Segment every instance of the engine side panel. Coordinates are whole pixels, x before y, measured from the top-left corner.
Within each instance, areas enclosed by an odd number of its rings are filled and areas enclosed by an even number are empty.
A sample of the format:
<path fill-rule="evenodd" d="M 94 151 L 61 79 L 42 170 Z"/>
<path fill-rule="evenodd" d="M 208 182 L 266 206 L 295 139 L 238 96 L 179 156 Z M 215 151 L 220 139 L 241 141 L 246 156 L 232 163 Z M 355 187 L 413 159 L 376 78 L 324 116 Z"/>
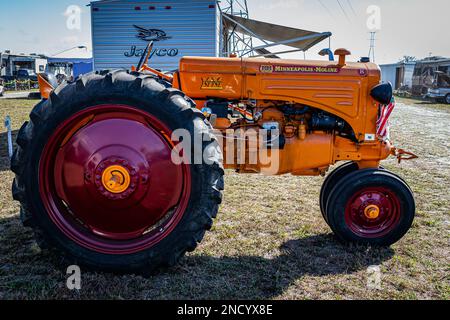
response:
<path fill-rule="evenodd" d="M 180 78 L 182 90 L 193 99 L 204 100 L 209 98 L 270 100 L 287 101 L 308 105 L 329 112 L 347 121 L 354 130 L 358 140 L 363 141 L 366 134 L 374 134 L 376 130 L 375 125 L 378 114 L 378 105 L 369 95 L 370 89 L 379 83 L 381 75 L 377 65 L 369 63 L 349 63 L 345 66 L 339 67 L 337 62 L 267 59 L 211 58 L 184 57 L 180 63 Z"/>
<path fill-rule="evenodd" d="M 227 101 L 232 104 L 241 102 L 253 105 L 253 112 L 260 113 L 262 118 L 256 122 L 243 121 L 232 124 L 229 119 L 220 116 L 221 123 L 216 123 L 215 128 L 219 130 L 219 136 L 227 136 L 222 146 L 225 156 L 225 167 L 243 172 L 260 172 L 272 175 L 290 173 L 298 175 L 310 175 L 323 174 L 329 166 L 339 161 L 356 161 L 363 167 L 378 167 L 379 161 L 388 157 L 391 150 L 391 144 L 376 139 L 376 124 L 378 117 L 379 105 L 370 95 L 371 89 L 380 83 L 381 74 L 377 65 L 369 63 L 348 63 L 339 67 L 338 62 L 266 59 L 210 58 L 184 57 L 181 61 L 176 83 L 179 88 L 196 101 L 199 108 L 213 109 L 207 101 L 212 101 L 219 106 Z M 266 166 L 260 155 L 261 147 L 244 143 L 232 133 L 228 134 L 228 130 L 244 130 L 244 135 L 257 133 L 272 123 L 281 129 L 282 145 L 278 150 L 273 149 L 268 153 L 277 153 L 275 165 Z M 343 136 L 334 126 L 336 121 L 344 121 L 352 133 L 352 138 Z M 285 107 L 296 110 L 309 109 L 314 113 L 308 116 L 298 115 L 289 115 Z M 315 124 L 321 119 L 325 122 L 325 127 Z M 327 113 L 321 117 L 320 112 Z"/>

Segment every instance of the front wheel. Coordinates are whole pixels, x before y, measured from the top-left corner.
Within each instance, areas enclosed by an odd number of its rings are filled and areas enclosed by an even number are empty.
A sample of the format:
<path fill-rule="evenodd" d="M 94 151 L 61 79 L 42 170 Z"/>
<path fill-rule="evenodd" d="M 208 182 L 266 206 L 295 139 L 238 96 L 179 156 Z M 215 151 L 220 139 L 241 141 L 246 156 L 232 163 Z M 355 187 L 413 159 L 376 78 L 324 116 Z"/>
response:
<path fill-rule="evenodd" d="M 25 225 L 33 228 L 40 245 L 55 249 L 77 263 L 100 270 L 123 272 L 148 272 L 162 266 L 173 265 L 188 251 L 194 250 L 212 224 L 222 197 L 224 171 L 221 164 L 221 151 L 202 113 L 195 109 L 192 101 L 179 91 L 168 87 L 168 84 L 153 77 L 125 71 L 116 71 L 85 75 L 75 82 L 61 85 L 51 95 L 49 100 L 43 101 L 34 108 L 27 123 L 20 130 L 17 140 L 18 146 L 12 160 L 12 169 L 16 175 L 13 185 L 13 198 L 21 202 L 21 217 Z M 202 153 L 208 155 L 208 162 L 174 161 L 173 152 L 176 145 L 171 134 L 178 129 L 183 129 L 192 136 L 203 134 Z"/>
<path fill-rule="evenodd" d="M 337 183 L 346 176 L 353 172 L 357 171 L 359 168 L 356 162 L 347 162 L 334 170 L 327 176 L 321 188 L 320 195 L 320 208 L 322 215 L 327 223 L 328 221 L 326 214 L 326 207 L 327 201 L 331 192 Z"/>
<path fill-rule="evenodd" d="M 411 227 L 415 213 L 415 202 L 412 192 L 406 183 L 395 175 L 385 170 L 377 170 L 370 169 L 353 172 L 337 183 L 331 192 L 327 204 L 327 216 L 330 227 L 339 239 L 348 243 L 356 243 L 383 246 L 390 246 L 402 238 Z"/>

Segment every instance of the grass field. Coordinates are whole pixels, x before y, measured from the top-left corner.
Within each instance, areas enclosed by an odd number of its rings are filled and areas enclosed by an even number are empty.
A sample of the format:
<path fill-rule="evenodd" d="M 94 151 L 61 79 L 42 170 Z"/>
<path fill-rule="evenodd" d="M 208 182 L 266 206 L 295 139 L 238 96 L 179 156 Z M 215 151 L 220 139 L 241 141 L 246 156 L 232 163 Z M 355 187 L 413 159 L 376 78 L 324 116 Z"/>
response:
<path fill-rule="evenodd" d="M 417 216 L 412 229 L 405 238 L 390 248 L 348 247 L 337 242 L 321 216 L 318 204 L 319 192 L 323 177 L 310 178 L 289 176 L 267 177 L 256 175 L 239 175 L 227 171 L 225 198 L 214 227 L 197 250 L 186 257 L 178 267 L 163 271 L 148 279 L 138 276 L 119 276 L 108 274 L 82 273 L 82 291 L 72 292 L 65 288 L 66 274 L 58 256 L 40 250 L 35 243 L 31 231 L 20 226 L 18 204 L 12 201 L 10 187 L 13 176 L 9 169 L 4 127 L 0 131 L 0 299 L 259 299 L 450 299 L 449 236 L 450 192 L 450 106 L 433 105 L 401 98 L 393 117 L 392 137 L 396 144 L 419 155 L 420 159 L 398 165 L 393 158 L 382 165 L 399 174 L 409 182 L 416 196 Z M 34 100 L 0 100 L 0 118 L 2 122 L 7 114 L 11 116 L 16 131 L 26 119 Z M 367 267 L 377 265 L 381 270 L 381 288 L 377 290 L 369 289 Z"/>

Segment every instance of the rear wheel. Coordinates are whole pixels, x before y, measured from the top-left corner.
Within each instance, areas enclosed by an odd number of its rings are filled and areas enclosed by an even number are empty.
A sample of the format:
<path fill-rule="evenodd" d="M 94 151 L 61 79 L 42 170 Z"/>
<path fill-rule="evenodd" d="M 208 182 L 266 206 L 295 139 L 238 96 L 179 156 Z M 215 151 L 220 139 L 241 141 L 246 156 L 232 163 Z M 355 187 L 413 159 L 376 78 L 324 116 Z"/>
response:
<path fill-rule="evenodd" d="M 444 100 L 445 100 L 445 103 L 450 104 L 450 94 L 447 94 Z"/>
<path fill-rule="evenodd" d="M 345 242 L 366 244 L 384 246 L 388 246 L 400 240 L 407 232 L 411 226 L 415 215 L 415 204 L 413 195 L 406 183 L 395 175 L 385 170 L 377 170 L 369 169 L 352 173 L 337 183 L 331 192 L 327 204 L 327 216 L 329 225 L 339 239 Z"/>
<path fill-rule="evenodd" d="M 16 174 L 13 186 L 13 197 L 21 203 L 21 214 L 24 224 L 33 228 L 40 244 L 63 252 L 70 260 L 97 269 L 124 272 L 147 272 L 159 267 L 174 264 L 188 251 L 192 251 L 211 227 L 221 201 L 223 186 L 223 170 L 221 164 L 221 151 L 202 113 L 195 109 L 192 101 L 179 91 L 168 87 L 166 83 L 152 77 L 125 71 L 87 75 L 73 83 L 62 85 L 51 95 L 50 99 L 37 105 L 30 115 L 31 120 L 23 126 L 18 135 L 18 147 L 12 160 L 12 169 Z M 192 135 L 202 134 L 205 141 L 200 150 L 208 155 L 209 163 L 194 164 L 173 162 L 172 156 L 175 144 L 171 139 L 173 131 L 182 128 Z"/>

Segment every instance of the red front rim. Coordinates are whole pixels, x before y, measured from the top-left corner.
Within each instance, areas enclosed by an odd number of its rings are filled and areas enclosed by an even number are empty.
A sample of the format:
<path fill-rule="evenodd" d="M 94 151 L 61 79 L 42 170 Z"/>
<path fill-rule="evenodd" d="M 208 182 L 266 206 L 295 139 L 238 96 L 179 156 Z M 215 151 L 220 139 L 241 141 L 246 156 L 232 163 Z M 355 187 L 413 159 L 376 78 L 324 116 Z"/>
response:
<path fill-rule="evenodd" d="M 173 145 L 169 139 L 171 132 L 162 122 L 147 113 L 125 105 L 100 105 L 88 108 L 76 114 L 57 127 L 44 148 L 40 161 L 39 172 L 40 194 L 48 214 L 59 230 L 79 245 L 94 251 L 107 254 L 129 254 L 138 252 L 154 246 L 172 232 L 181 219 L 188 205 L 191 187 L 189 166 L 177 165 L 172 160 Z M 107 170 L 118 167 L 127 177 L 126 187 L 116 192 L 108 188 L 103 179 Z"/>
<path fill-rule="evenodd" d="M 357 235 L 364 238 L 376 238 L 384 236 L 393 230 L 399 223 L 401 212 L 400 202 L 397 195 L 390 189 L 383 187 L 368 187 L 355 193 L 346 204 L 345 217 L 346 225 Z M 371 215 L 372 210 L 376 211 Z"/>

